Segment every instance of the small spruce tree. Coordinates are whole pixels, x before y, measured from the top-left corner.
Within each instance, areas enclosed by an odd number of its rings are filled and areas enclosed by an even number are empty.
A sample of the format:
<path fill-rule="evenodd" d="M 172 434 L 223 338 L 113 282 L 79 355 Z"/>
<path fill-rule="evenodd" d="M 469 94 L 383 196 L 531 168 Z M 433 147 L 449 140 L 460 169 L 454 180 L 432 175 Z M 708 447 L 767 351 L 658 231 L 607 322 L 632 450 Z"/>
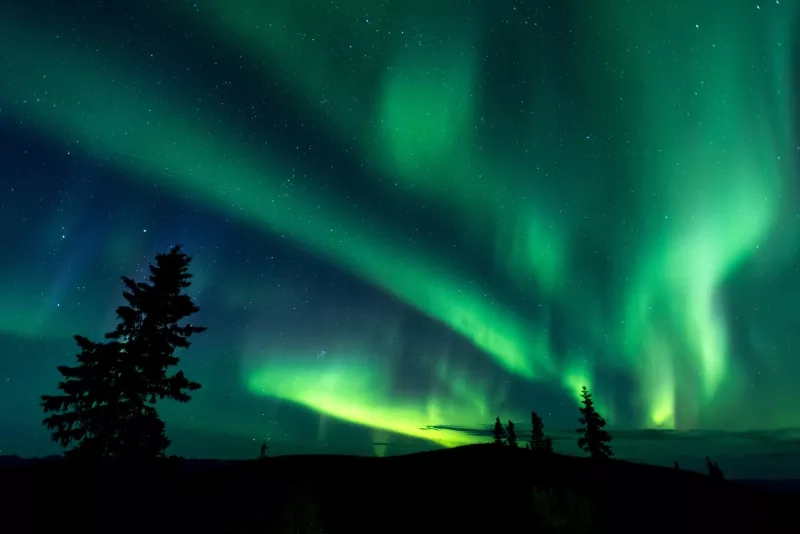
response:
<path fill-rule="evenodd" d="M 493 443 L 496 445 L 505 445 L 505 440 L 506 434 L 505 429 L 500 421 L 499 417 L 497 417 L 496 420 L 493 432 Z"/>
<path fill-rule="evenodd" d="M 189 336 L 205 331 L 205 327 L 177 323 L 200 310 L 183 290 L 190 286 L 191 275 L 188 270 L 191 260 L 177 245 L 167 253 L 157 254 L 147 282 L 138 282 L 123 276 L 123 296 L 127 303 L 116 310 L 119 322 L 115 330 L 105 335 L 106 342 L 94 342 L 85 337 L 75 335 L 79 350 L 76 367 L 58 366 L 63 379 L 57 386 L 64 394 L 42 396 L 42 407 L 47 416 L 43 422 L 52 433 L 52 439 L 65 448 L 69 456 L 109 457 L 129 460 L 162 457 L 170 442 L 165 433 L 165 426 L 154 407 L 157 400 L 167 398 L 187 403 L 191 398 L 188 392 L 199 390 L 199 383 L 188 380 L 182 370 L 168 375 L 169 368 L 176 367 L 180 360 L 175 354 L 176 349 L 190 347 Z"/>
<path fill-rule="evenodd" d="M 545 439 L 543 431 L 543 423 L 541 417 L 535 412 L 531 412 L 532 434 L 531 433 L 530 449 L 537 451 L 543 451 L 544 447 Z"/>
<path fill-rule="evenodd" d="M 717 462 L 711 460 L 710 457 L 706 457 L 706 464 L 708 475 L 712 478 L 719 480 L 724 480 L 725 478 L 724 474 Z"/>
<path fill-rule="evenodd" d="M 543 450 L 546 454 L 550 454 L 553 453 L 553 443 L 551 438 L 547 436 L 544 440 L 543 446 Z"/>
<path fill-rule="evenodd" d="M 579 421 L 583 426 L 575 431 L 582 435 L 578 440 L 578 446 L 583 450 L 589 453 L 593 459 L 607 458 L 613 455 L 610 446 L 607 444 L 611 441 L 611 437 L 605 429 L 606 422 L 595 409 L 592 396 L 585 385 L 582 387 L 581 394 L 583 407 L 578 408 L 581 413 Z"/>
<path fill-rule="evenodd" d="M 264 441 L 261 446 L 260 449 L 259 459 L 266 459 L 267 457 L 267 452 L 268 446 L 267 448 L 267 443 Z"/>
<path fill-rule="evenodd" d="M 517 438 L 514 423 L 509 419 L 507 429 L 507 436 L 506 438 L 508 446 L 512 448 L 517 448 L 518 446 Z"/>

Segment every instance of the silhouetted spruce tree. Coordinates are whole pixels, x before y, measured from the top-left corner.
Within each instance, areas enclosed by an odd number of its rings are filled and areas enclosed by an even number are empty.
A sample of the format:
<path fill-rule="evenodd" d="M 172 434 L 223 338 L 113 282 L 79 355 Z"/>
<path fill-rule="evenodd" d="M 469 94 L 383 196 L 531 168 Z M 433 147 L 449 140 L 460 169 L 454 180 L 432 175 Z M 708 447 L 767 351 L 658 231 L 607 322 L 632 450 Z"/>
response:
<path fill-rule="evenodd" d="M 584 426 L 576 431 L 582 435 L 578 440 L 578 446 L 583 450 L 590 453 L 591 457 L 596 458 L 607 458 L 613 455 L 608 442 L 611 442 L 611 437 L 605 429 L 606 422 L 595 409 L 591 394 L 584 384 L 581 393 L 582 400 L 581 403 L 585 406 L 578 408 L 582 415 L 578 421 Z"/>
<path fill-rule="evenodd" d="M 493 443 L 496 445 L 505 445 L 505 440 L 506 434 L 505 429 L 500 421 L 499 417 L 497 417 L 496 420 L 493 432 Z"/>
<path fill-rule="evenodd" d="M 65 448 L 69 456 L 110 457 L 124 459 L 147 459 L 163 455 L 170 442 L 165 433 L 165 426 L 154 407 L 157 399 L 171 399 L 187 403 L 192 397 L 187 393 L 201 388 L 199 383 L 187 380 L 182 370 L 168 375 L 169 370 L 181 361 L 174 354 L 176 348 L 189 348 L 191 335 L 205 331 L 205 327 L 177 323 L 200 310 L 183 290 L 190 286 L 191 275 L 188 270 L 191 259 L 177 245 L 167 253 L 157 254 L 147 282 L 138 282 L 123 276 L 123 297 L 128 303 L 116 309 L 119 322 L 115 330 L 104 336 L 109 341 L 98 343 L 76 334 L 75 339 L 80 349 L 75 367 L 58 366 L 63 379 L 57 386 L 64 394 L 41 396 L 43 412 L 51 414 L 42 421 L 52 433 L 53 440 Z"/>
<path fill-rule="evenodd" d="M 260 448 L 259 460 L 260 459 L 266 459 L 267 457 L 267 450 L 268 448 L 266 442 L 263 442 Z"/>
<path fill-rule="evenodd" d="M 514 423 L 509 419 L 507 427 L 507 436 L 506 438 L 508 446 L 512 448 L 517 448 L 518 446 L 517 438 Z"/>
<path fill-rule="evenodd" d="M 548 454 L 553 453 L 553 443 L 551 438 L 547 436 L 544 440 L 543 447 L 543 451 Z"/>
<path fill-rule="evenodd" d="M 676 461 L 674 461 L 674 468 L 678 470 L 680 470 L 681 469 L 679 463 Z"/>
<path fill-rule="evenodd" d="M 545 439 L 543 432 L 543 423 L 541 417 L 535 412 L 531 412 L 532 432 L 530 444 L 530 449 L 537 451 L 543 451 Z"/>
<path fill-rule="evenodd" d="M 712 478 L 720 480 L 724 480 L 725 478 L 724 474 L 717 462 L 711 460 L 710 457 L 706 457 L 706 464 L 708 475 Z"/>

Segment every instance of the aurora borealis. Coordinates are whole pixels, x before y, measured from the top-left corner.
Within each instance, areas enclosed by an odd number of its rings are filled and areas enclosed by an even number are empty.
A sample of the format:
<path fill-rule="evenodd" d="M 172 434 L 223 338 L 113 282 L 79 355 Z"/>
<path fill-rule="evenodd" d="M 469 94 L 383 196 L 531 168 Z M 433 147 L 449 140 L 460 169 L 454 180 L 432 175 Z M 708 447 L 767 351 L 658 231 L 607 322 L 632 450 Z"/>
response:
<path fill-rule="evenodd" d="M 73 332 L 97 338 L 110 328 L 120 296 L 119 275 L 139 274 L 156 253 L 179 241 L 194 258 L 198 322 L 210 328 L 182 358 L 187 375 L 204 385 L 189 405 L 160 407 L 171 434 L 226 436 L 213 447 L 174 437 L 177 446 L 215 456 L 255 456 L 253 440 L 269 439 L 275 452 L 322 449 L 365 453 L 481 441 L 473 432 L 500 416 L 526 426 L 531 408 L 541 412 L 549 429 L 574 428 L 579 386 L 589 385 L 612 429 L 748 432 L 800 427 L 792 386 L 800 371 L 799 284 L 800 4 L 789 0 L 500 1 L 329 1 L 59 2 L 5 2 L 0 23 L 0 222 L 3 226 L 0 289 L 0 394 L 7 411 L 0 422 L 21 429 L 4 449 L 48 451 L 36 397 L 56 385 L 56 366 L 74 359 Z"/>

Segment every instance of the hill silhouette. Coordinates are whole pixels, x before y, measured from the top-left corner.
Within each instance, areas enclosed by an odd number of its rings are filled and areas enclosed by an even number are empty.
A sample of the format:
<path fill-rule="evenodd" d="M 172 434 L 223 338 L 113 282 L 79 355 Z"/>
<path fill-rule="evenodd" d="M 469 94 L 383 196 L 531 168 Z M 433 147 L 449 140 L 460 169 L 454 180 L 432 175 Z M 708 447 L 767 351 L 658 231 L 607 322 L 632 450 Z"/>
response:
<path fill-rule="evenodd" d="M 700 473 L 614 460 L 602 461 L 486 445 L 471 446 L 384 458 L 318 455 L 286 456 L 218 465 L 209 460 L 186 470 L 176 458 L 130 468 L 108 463 L 91 464 L 57 460 L 0 468 L 6 526 L 13 525 L 9 532 L 48 532 L 75 527 L 84 532 L 267 532 L 349 533 L 518 530 L 532 532 L 703 532 L 731 529 L 753 532 L 791 532 L 796 528 L 790 512 L 800 501 L 795 495 L 775 495 L 729 481 L 714 480 Z"/>

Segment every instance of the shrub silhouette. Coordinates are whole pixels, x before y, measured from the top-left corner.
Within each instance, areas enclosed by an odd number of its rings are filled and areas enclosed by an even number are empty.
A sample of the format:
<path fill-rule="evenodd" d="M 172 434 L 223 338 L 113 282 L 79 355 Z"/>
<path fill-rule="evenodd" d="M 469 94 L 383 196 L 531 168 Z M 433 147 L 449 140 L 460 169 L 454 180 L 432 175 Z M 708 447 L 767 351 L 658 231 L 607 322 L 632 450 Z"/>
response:
<path fill-rule="evenodd" d="M 177 323 L 200 310 L 183 290 L 190 286 L 191 275 L 188 270 L 191 259 L 176 246 L 167 253 L 157 254 L 147 282 L 138 282 L 123 276 L 123 296 L 127 303 L 115 310 L 119 321 L 114 331 L 107 333 L 105 342 L 94 342 L 83 336 L 74 337 L 80 349 L 75 367 L 59 366 L 58 370 L 64 378 L 57 386 L 64 394 L 41 396 L 41 405 L 47 416 L 43 422 L 52 433 L 52 438 L 67 450 L 67 455 L 93 458 L 104 457 L 133 460 L 161 457 L 171 441 L 165 435 L 165 426 L 154 407 L 157 400 L 167 398 L 187 403 L 192 397 L 187 393 L 201 388 L 199 383 L 188 380 L 182 371 L 169 375 L 167 371 L 181 360 L 174 355 L 176 348 L 189 348 L 191 335 L 205 331 L 205 327 Z"/>
<path fill-rule="evenodd" d="M 578 440 L 578 446 L 583 450 L 590 453 L 591 457 L 596 458 L 607 458 L 613 455 L 609 445 L 611 437 L 604 429 L 606 422 L 595 409 L 591 394 L 584 384 L 581 393 L 582 400 L 581 403 L 585 406 L 578 408 L 582 415 L 578 420 L 583 426 L 576 431 L 582 435 Z"/>
<path fill-rule="evenodd" d="M 724 474 L 717 462 L 711 460 L 710 457 L 706 457 L 706 466 L 708 475 L 712 478 L 719 480 L 724 480 L 725 478 Z"/>

